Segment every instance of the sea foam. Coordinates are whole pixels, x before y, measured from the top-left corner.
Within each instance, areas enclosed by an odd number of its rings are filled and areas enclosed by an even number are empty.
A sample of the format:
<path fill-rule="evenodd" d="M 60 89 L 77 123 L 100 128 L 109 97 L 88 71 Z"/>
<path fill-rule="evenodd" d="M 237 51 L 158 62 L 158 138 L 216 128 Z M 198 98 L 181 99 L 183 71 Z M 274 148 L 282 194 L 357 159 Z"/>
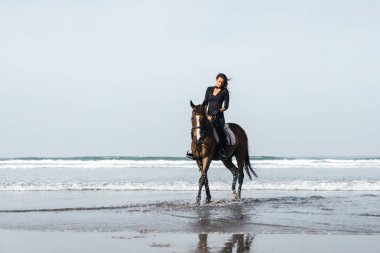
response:
<path fill-rule="evenodd" d="M 101 190 L 120 191 L 141 191 L 145 190 L 154 191 L 198 191 L 198 185 L 194 179 L 195 182 L 187 182 L 183 181 L 168 183 L 170 182 L 146 182 L 142 183 L 126 182 L 111 183 L 103 182 L 54 182 L 56 183 L 43 182 L 25 183 L 27 182 L 0 183 L 0 191 L 97 191 Z M 243 190 L 274 190 L 297 191 L 380 191 L 380 181 L 334 181 L 302 181 L 297 181 L 272 182 L 270 181 L 257 182 L 249 181 L 243 184 Z M 231 184 L 226 182 L 219 182 L 211 182 L 209 187 L 213 190 L 226 191 L 230 190 Z"/>
<path fill-rule="evenodd" d="M 195 162 L 191 160 L 168 160 L 164 159 L 146 160 L 122 159 L 86 160 L 74 159 L 70 160 L 64 159 L 33 159 L 29 160 L 21 159 L 4 159 L 0 161 L 0 169 L 27 169 L 56 168 L 64 168 L 71 169 L 84 168 L 88 169 L 111 168 L 192 168 L 195 166 Z M 251 159 L 252 165 L 256 168 L 380 168 L 380 159 L 271 159 Z M 221 161 L 213 161 L 212 164 L 216 167 L 224 167 Z"/>

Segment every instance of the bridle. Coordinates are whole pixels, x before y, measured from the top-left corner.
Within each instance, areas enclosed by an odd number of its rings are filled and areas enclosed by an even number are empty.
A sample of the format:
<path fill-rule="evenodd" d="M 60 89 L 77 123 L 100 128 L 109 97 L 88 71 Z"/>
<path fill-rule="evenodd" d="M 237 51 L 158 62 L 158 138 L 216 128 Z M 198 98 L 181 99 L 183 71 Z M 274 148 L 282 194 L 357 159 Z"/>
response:
<path fill-rule="evenodd" d="M 201 151 L 203 143 L 205 145 L 206 145 L 205 140 L 207 136 L 209 133 L 208 129 L 206 129 L 206 125 L 208 122 L 207 117 L 203 116 L 199 126 L 192 127 L 191 132 L 192 139 L 196 146 L 196 150 L 199 152 Z M 200 131 L 200 136 L 198 140 L 194 134 L 194 130 L 196 130 L 199 129 Z"/>

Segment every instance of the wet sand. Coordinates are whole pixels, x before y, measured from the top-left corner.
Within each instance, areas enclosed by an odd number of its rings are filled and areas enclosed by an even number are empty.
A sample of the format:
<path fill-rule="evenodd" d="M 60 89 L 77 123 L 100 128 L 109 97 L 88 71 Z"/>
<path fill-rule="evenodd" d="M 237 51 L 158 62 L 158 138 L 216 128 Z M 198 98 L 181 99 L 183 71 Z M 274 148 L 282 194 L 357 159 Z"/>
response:
<path fill-rule="evenodd" d="M 193 192 L 162 192 L 140 191 L 136 192 L 92 191 L 54 192 L 12 192 L 0 194 L 0 253 L 47 252 L 173 252 L 301 252 L 378 252 L 380 245 L 380 238 L 378 204 L 379 197 L 378 193 L 332 192 L 245 192 L 245 197 L 242 202 L 231 201 L 229 192 L 213 192 L 213 202 L 208 204 L 195 205 Z"/>
<path fill-rule="evenodd" d="M 216 233 L 206 234 L 184 233 L 152 233 L 148 231 L 141 231 L 133 233 L 129 232 L 52 232 L 21 231 L 0 230 L 0 252 L 9 253 L 37 252 L 42 253 L 59 252 L 90 252 L 94 253 L 113 252 L 221 252 L 272 252 L 270 253 L 283 252 L 301 253 L 308 252 L 342 252 L 349 253 L 354 252 L 371 253 L 378 252 L 380 245 L 380 235 L 327 235 L 283 234 L 228 234 Z"/>

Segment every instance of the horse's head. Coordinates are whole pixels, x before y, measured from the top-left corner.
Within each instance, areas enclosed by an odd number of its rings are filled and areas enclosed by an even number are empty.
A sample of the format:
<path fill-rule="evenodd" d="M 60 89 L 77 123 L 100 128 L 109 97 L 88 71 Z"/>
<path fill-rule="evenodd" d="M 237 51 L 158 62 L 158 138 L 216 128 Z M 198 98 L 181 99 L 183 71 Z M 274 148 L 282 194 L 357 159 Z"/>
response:
<path fill-rule="evenodd" d="M 198 140 L 202 138 L 202 136 L 204 136 L 206 132 L 207 123 L 206 109 L 206 105 L 207 105 L 204 101 L 203 104 L 198 105 L 194 105 L 192 101 L 190 101 L 190 104 L 193 110 L 192 111 L 192 115 L 191 119 L 192 123 L 192 136 L 194 136 L 196 140 Z"/>

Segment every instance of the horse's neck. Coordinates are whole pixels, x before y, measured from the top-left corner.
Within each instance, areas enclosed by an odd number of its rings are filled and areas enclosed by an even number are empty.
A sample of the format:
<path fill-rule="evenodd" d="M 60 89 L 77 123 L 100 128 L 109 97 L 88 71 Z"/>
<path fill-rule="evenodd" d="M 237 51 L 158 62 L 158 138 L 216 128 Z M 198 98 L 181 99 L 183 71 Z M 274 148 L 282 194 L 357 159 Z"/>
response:
<path fill-rule="evenodd" d="M 206 118 L 205 122 L 204 127 L 207 134 L 208 135 L 212 134 L 213 131 L 212 130 L 213 128 L 211 122 L 209 122 Z"/>
<path fill-rule="evenodd" d="M 214 138 L 213 132 L 213 128 L 211 122 L 210 123 L 207 119 L 203 122 L 202 127 L 203 130 L 205 135 L 204 138 Z M 196 125 L 194 126 L 193 124 L 193 128 L 194 130 L 197 126 Z"/>

